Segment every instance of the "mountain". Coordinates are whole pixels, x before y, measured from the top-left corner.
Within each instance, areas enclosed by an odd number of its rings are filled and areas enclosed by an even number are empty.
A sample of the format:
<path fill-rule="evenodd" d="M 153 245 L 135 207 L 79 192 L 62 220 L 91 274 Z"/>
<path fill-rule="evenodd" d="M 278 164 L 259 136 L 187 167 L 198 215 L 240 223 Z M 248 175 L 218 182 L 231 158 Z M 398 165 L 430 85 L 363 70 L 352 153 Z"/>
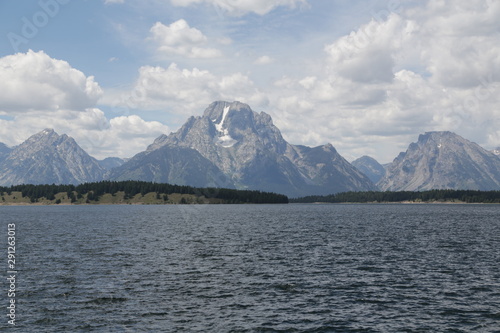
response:
<path fill-rule="evenodd" d="M 500 159 L 492 153 L 452 132 L 428 132 L 419 136 L 418 142 L 411 144 L 406 152 L 401 153 L 388 168 L 385 176 L 379 181 L 378 186 L 383 190 L 399 191 L 403 190 L 416 191 L 435 189 L 462 189 L 485 190 L 500 190 Z"/>
<path fill-rule="evenodd" d="M 5 145 L 6 144 L 0 143 L 0 162 L 4 160 L 12 150 L 12 149 Z"/>
<path fill-rule="evenodd" d="M 369 178 L 375 184 L 384 176 L 385 172 L 385 168 L 377 161 L 371 157 L 367 156 L 362 156 L 364 157 L 359 158 L 351 163 L 355 167 Z"/>
<path fill-rule="evenodd" d="M 0 184 L 5 186 L 17 184 L 75 184 L 92 181 L 102 180 L 105 170 L 99 165 L 98 161 L 87 154 L 72 138 L 65 135 L 58 135 L 53 129 L 46 129 L 28 138 L 25 142 L 14 148 L 0 164 Z"/>
<path fill-rule="evenodd" d="M 298 169 L 301 174 L 305 179 L 308 186 L 303 188 L 302 192 L 307 191 L 307 195 L 312 195 L 316 194 L 323 195 L 341 192 L 375 190 L 375 185 L 362 173 L 354 167 L 338 153 L 330 143 L 325 145 L 312 148 L 298 145 L 290 145 L 286 155 Z"/>
<path fill-rule="evenodd" d="M 238 189 L 250 189 L 282 193 L 291 196 L 300 196 L 312 194 L 328 194 L 342 191 L 357 190 L 370 190 L 376 188 L 370 180 L 341 157 L 331 145 L 327 145 L 314 148 L 292 145 L 286 142 L 268 114 L 254 112 L 248 105 L 237 102 L 214 102 L 206 109 L 202 117 L 190 117 L 187 121 L 177 132 L 160 136 L 143 152 L 135 156 L 129 161 L 111 173 L 110 179 L 120 179 L 150 177 L 143 180 L 158 179 L 173 183 L 180 181 L 188 185 L 204 186 L 190 181 L 191 172 L 185 172 L 181 178 L 172 178 L 171 174 L 182 174 L 180 168 L 195 168 L 196 172 L 200 173 L 198 181 L 208 181 L 211 186 L 225 187 L 229 184 Z M 171 155 L 183 162 L 168 162 L 166 157 Z"/>
<path fill-rule="evenodd" d="M 108 170 L 119 167 L 125 163 L 125 160 L 122 159 L 117 157 L 109 157 L 102 160 L 98 160 L 99 165 L 104 169 L 110 171 Z"/>

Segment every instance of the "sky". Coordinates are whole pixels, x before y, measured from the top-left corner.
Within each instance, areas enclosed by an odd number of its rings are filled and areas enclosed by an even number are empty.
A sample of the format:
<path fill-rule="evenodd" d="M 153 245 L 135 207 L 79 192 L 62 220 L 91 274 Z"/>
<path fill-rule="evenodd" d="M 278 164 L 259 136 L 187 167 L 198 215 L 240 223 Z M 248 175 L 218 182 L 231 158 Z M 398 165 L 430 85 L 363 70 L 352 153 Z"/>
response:
<path fill-rule="evenodd" d="M 92 0 L 0 0 L 0 141 L 13 147 L 46 127 L 71 136 L 90 154 L 99 159 L 111 156 L 127 158 L 145 149 L 158 136 L 178 130 L 190 116 L 200 116 L 211 102 L 220 100 L 246 102 L 255 112 L 268 112 L 288 143 L 315 146 L 331 143 L 349 162 L 366 154 L 383 163 L 390 162 L 426 131 L 452 131 L 490 150 L 500 145 L 500 1 L 493 0 Z"/>

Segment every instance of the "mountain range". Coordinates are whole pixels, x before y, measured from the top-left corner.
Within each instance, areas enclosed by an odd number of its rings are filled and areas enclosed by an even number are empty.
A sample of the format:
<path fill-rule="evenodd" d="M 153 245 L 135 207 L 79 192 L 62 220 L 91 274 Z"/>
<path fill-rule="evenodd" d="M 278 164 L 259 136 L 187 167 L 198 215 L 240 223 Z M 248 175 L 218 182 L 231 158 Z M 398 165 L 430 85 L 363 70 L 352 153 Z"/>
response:
<path fill-rule="evenodd" d="M 109 178 L 114 180 L 135 179 L 172 182 L 200 186 L 204 183 L 210 186 L 269 191 L 295 196 L 314 194 L 326 194 L 335 192 L 372 190 L 376 188 L 368 178 L 349 163 L 329 144 L 313 148 L 293 145 L 286 142 L 268 114 L 255 112 L 248 105 L 237 102 L 213 102 L 200 117 L 191 117 L 177 132 L 158 137 L 145 151 L 135 156 L 118 168 L 112 170 Z"/>
<path fill-rule="evenodd" d="M 152 142 L 147 149 L 126 160 L 112 157 L 100 161 L 90 156 L 70 136 L 57 134 L 54 130 L 46 129 L 32 136 L 18 146 L 10 148 L 0 142 L 0 185 L 30 184 L 75 184 L 103 180 L 140 180 L 203 187 L 219 187 L 268 191 L 285 194 L 292 197 L 311 195 L 324 195 L 348 191 L 389 190 L 393 191 L 439 189 L 500 189 L 500 149 L 489 151 L 451 132 L 429 132 L 422 135 L 391 163 L 384 167 L 371 157 L 364 156 L 350 163 L 343 158 L 330 143 L 316 147 L 289 144 L 284 138 L 268 114 L 255 112 L 244 103 L 218 101 L 208 106 L 202 116 L 190 117 L 177 132 L 162 135 Z"/>

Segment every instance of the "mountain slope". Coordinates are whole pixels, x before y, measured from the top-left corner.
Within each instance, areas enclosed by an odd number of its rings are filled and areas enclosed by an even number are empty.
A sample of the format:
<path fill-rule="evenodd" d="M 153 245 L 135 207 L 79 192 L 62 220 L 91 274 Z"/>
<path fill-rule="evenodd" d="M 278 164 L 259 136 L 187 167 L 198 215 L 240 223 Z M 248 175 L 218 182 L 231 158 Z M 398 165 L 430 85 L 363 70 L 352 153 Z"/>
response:
<path fill-rule="evenodd" d="M 374 189 L 373 183 L 341 157 L 331 145 L 313 148 L 291 145 L 284 140 L 278 128 L 274 125 L 270 116 L 263 112 L 259 113 L 253 111 L 248 105 L 237 102 L 214 102 L 205 111 L 202 117 L 191 117 L 177 132 L 160 136 L 148 147 L 147 151 L 133 158 L 137 166 L 144 164 L 149 154 L 165 147 L 189 149 L 197 152 L 225 175 L 224 182 L 233 184 L 236 188 L 268 191 L 286 194 L 290 196 L 299 196 L 311 194 L 327 194 L 348 190 L 367 190 Z M 112 179 L 124 179 L 120 169 L 112 173 Z M 166 173 L 156 160 L 155 168 L 159 172 Z M 129 161 L 120 168 L 126 169 L 131 165 Z M 220 187 L 227 185 L 216 183 Z"/>
<path fill-rule="evenodd" d="M 162 146 L 157 149 L 145 151 L 136 155 L 131 159 L 119 167 L 112 170 L 108 178 L 116 181 L 127 180 L 137 180 L 180 185 L 187 185 L 199 187 L 218 187 L 233 188 L 233 185 L 227 181 L 227 177 L 214 165 L 193 149 L 178 147 Z"/>
<path fill-rule="evenodd" d="M 299 145 L 289 145 L 293 151 L 287 153 L 287 157 L 291 160 L 301 173 L 307 180 L 309 190 L 309 194 L 313 194 L 323 195 L 341 192 L 351 191 L 374 190 L 376 189 L 372 182 L 363 174 L 342 157 L 330 143 L 325 145 L 312 148 Z"/>
<path fill-rule="evenodd" d="M 377 183 L 385 174 L 385 168 L 377 161 L 371 157 L 367 156 L 362 156 L 364 157 L 359 158 L 352 162 L 352 165 L 356 167 L 360 171 L 368 177 L 373 183 Z"/>
<path fill-rule="evenodd" d="M 99 166 L 97 160 L 88 155 L 72 138 L 65 135 L 59 136 L 53 129 L 45 129 L 29 138 L 24 142 L 12 150 L 8 155 L 0 164 L 0 185 L 28 184 L 76 184 L 91 181 L 101 180 L 104 174 L 105 170 Z"/>
<path fill-rule="evenodd" d="M 4 160 L 12 150 L 12 149 L 5 145 L 6 144 L 0 143 L 0 162 Z"/>
<path fill-rule="evenodd" d="M 500 160 L 494 154 L 467 140 L 451 132 L 428 132 L 418 138 L 418 142 L 411 144 L 406 152 L 399 155 L 387 170 L 386 174 L 377 185 L 383 190 L 397 191 L 404 190 L 455 189 L 493 190 L 500 190 Z"/>

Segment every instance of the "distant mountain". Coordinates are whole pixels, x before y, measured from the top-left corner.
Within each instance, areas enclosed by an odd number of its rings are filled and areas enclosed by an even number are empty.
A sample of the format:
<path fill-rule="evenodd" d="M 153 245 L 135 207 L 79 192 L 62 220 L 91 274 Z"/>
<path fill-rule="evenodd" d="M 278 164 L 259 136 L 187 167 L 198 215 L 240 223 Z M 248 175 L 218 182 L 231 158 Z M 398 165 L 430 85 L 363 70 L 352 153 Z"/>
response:
<path fill-rule="evenodd" d="M 103 178 L 105 171 L 99 164 L 97 160 L 88 155 L 72 138 L 65 135 L 59 136 L 53 129 L 46 129 L 34 135 L 12 150 L 0 164 L 0 185 L 29 184 L 76 184 L 84 182 L 100 180 Z"/>
<path fill-rule="evenodd" d="M 383 190 L 399 191 L 406 190 L 453 189 L 496 190 L 500 190 L 500 159 L 492 153 L 473 143 L 451 132 L 428 132 L 419 136 L 418 142 L 411 144 L 406 152 L 400 154 L 388 168 L 385 176 L 379 181 L 378 186 Z"/>
<path fill-rule="evenodd" d="M 369 178 L 375 184 L 384 176 L 385 172 L 385 168 L 377 161 L 373 158 L 368 156 L 364 156 L 350 163 Z"/>
<path fill-rule="evenodd" d="M 0 143 L 0 162 L 4 160 L 12 150 L 12 149 L 5 145 L 6 144 Z"/>
<path fill-rule="evenodd" d="M 104 169 L 106 170 L 110 170 L 114 168 L 116 168 L 124 164 L 125 162 L 126 161 L 122 159 L 117 157 L 109 157 L 102 160 L 98 160 L 99 165 Z"/>
<path fill-rule="evenodd" d="M 196 186 L 205 186 L 199 183 L 192 183 L 192 172 L 186 172 L 186 168 L 194 168 L 200 182 L 206 181 L 218 187 L 225 187 L 229 184 L 239 189 L 249 189 L 276 192 L 294 196 L 301 196 L 311 194 L 326 194 L 351 190 L 370 190 L 376 188 L 370 180 L 341 157 L 331 145 L 327 145 L 314 148 L 291 145 L 284 140 L 278 128 L 273 125 L 271 117 L 264 112 L 256 113 L 247 105 L 237 102 L 214 102 L 205 111 L 202 117 L 191 117 L 177 132 L 161 136 L 154 141 L 145 152 L 139 154 L 123 165 L 112 172 L 110 178 L 122 180 L 132 177 L 143 180 L 160 179 L 173 183 L 180 181 L 184 184 Z M 175 156 L 184 163 L 176 163 L 166 156 Z"/>

